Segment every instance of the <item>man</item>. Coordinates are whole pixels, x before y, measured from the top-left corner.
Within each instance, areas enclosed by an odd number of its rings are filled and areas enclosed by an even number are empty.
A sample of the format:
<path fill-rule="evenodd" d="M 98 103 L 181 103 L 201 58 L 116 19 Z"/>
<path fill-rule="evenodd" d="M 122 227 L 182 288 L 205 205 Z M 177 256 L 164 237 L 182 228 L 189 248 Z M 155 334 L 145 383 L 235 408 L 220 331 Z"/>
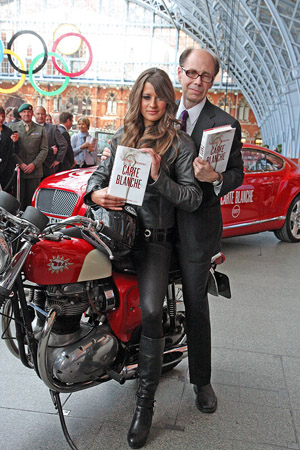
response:
<path fill-rule="evenodd" d="M 39 184 L 43 175 L 42 162 L 46 159 L 48 152 L 48 146 L 46 133 L 44 128 L 32 121 L 33 113 L 33 109 L 32 104 L 24 103 L 19 107 L 18 111 L 21 117 L 21 121 L 15 123 L 11 123 L 10 126 L 13 132 L 17 131 L 19 136 L 18 145 L 19 148 L 16 156 L 16 160 L 21 170 L 20 185 L 20 195 L 21 207 L 23 211 L 30 204 L 35 190 Z"/>
<path fill-rule="evenodd" d="M 60 132 L 57 127 L 57 126 L 46 122 L 46 111 L 43 106 L 39 106 L 35 108 L 34 114 L 36 122 L 44 128 L 46 132 L 48 144 L 48 154 L 46 158 L 43 163 L 43 179 L 55 173 L 60 171 L 59 169 L 61 165 L 64 161 L 67 150 L 68 145 L 65 139 Z"/>
<path fill-rule="evenodd" d="M 0 189 L 6 190 L 12 194 L 12 183 L 14 176 L 15 164 L 16 166 L 15 158 L 15 154 L 18 150 L 18 133 L 13 133 L 11 129 L 7 127 L 4 123 L 6 116 L 6 112 L 2 106 L 0 106 Z"/>
<path fill-rule="evenodd" d="M 177 119 L 181 118 L 184 111 L 188 112 L 185 123 L 185 131 L 190 134 L 198 150 L 200 146 L 203 130 L 229 124 L 236 130 L 226 170 L 221 174 L 215 172 L 209 163 L 198 158 L 194 160 L 194 172 L 203 192 L 203 200 L 198 210 L 192 213 L 181 210 L 177 211 L 178 234 L 179 238 L 178 247 L 179 258 L 183 284 L 183 295 L 185 304 L 189 359 L 190 382 L 195 385 L 196 399 L 196 406 L 202 413 L 214 413 L 217 407 L 217 399 L 210 382 L 211 378 L 211 336 L 207 286 L 211 257 L 219 251 L 221 246 L 222 226 L 222 218 L 220 204 L 220 198 L 243 183 L 243 164 L 241 154 L 241 128 L 237 120 L 219 108 L 211 104 L 206 97 L 219 70 L 219 59 L 207 50 L 187 48 L 181 55 L 179 60 L 178 75 L 182 88 L 182 97 L 178 108 Z M 111 154 L 107 147 L 103 153 L 102 161 Z"/>
<path fill-rule="evenodd" d="M 74 158 L 74 154 L 73 149 L 71 145 L 71 141 L 69 133 L 70 128 L 71 129 L 73 121 L 73 116 L 71 113 L 67 112 L 62 112 L 59 116 L 59 124 L 58 128 L 67 143 L 67 150 L 66 155 L 62 164 L 60 168 L 60 171 L 67 170 L 71 169 L 74 165 L 75 163 Z"/>
<path fill-rule="evenodd" d="M 183 111 L 187 111 L 186 132 L 192 136 L 198 150 L 202 139 L 203 130 L 223 125 L 231 125 L 236 131 L 227 166 L 226 171 L 221 174 L 214 171 L 210 164 L 198 157 L 194 161 L 194 172 L 203 192 L 203 200 L 198 210 L 192 213 L 178 210 L 177 216 L 179 239 L 178 246 L 183 285 L 183 295 L 185 304 L 189 360 L 190 382 L 195 385 L 194 389 L 196 393 L 196 405 L 202 413 L 214 413 L 217 407 L 217 399 L 210 382 L 211 376 L 211 336 L 207 286 L 211 257 L 220 250 L 222 231 L 222 220 L 220 204 L 221 197 L 241 185 L 243 180 L 243 164 L 241 154 L 241 129 L 238 121 L 219 108 L 211 104 L 206 97 L 208 91 L 213 85 L 214 80 L 219 70 L 219 62 L 217 57 L 206 50 L 188 48 L 181 55 L 179 60 L 178 75 L 182 88 L 182 97 L 178 109 L 177 118 L 181 118 Z"/>

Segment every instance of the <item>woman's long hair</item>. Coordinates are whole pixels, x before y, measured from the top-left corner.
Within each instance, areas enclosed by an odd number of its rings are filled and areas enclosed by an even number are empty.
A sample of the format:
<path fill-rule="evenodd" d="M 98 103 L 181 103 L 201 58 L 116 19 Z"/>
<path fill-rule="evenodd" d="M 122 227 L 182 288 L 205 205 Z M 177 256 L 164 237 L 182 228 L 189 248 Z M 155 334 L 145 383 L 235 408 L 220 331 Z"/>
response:
<path fill-rule="evenodd" d="M 129 96 L 129 108 L 124 120 L 124 135 L 121 144 L 125 146 L 137 148 L 148 147 L 153 148 L 159 155 L 163 155 L 172 144 L 177 132 L 175 125 L 178 121 L 176 119 L 176 112 L 177 108 L 175 94 L 171 81 L 166 72 L 158 68 L 150 68 L 140 74 L 133 86 Z M 146 82 L 151 83 L 158 97 L 166 102 L 166 109 L 164 114 L 159 121 L 152 125 L 145 128 L 144 123 L 144 119 L 140 111 L 140 107 L 144 86 Z"/>

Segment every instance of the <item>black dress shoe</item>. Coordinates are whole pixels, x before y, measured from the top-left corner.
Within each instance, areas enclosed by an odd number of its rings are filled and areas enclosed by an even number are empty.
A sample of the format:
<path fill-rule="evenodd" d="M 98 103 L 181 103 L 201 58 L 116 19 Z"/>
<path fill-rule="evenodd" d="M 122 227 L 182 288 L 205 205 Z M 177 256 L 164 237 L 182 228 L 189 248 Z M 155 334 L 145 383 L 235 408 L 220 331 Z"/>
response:
<path fill-rule="evenodd" d="M 196 400 L 195 402 L 198 409 L 203 413 L 213 413 L 216 411 L 217 407 L 217 398 L 211 385 L 212 384 L 207 384 L 209 385 L 201 386 L 194 386 L 194 390 L 196 394 Z"/>

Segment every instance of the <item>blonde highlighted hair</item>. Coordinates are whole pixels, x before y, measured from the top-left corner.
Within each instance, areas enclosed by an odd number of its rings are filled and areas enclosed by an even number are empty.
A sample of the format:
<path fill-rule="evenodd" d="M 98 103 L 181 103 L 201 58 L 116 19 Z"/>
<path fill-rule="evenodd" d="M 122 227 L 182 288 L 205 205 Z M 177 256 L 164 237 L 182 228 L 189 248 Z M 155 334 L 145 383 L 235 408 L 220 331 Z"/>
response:
<path fill-rule="evenodd" d="M 129 97 L 129 108 L 124 120 L 124 135 L 121 144 L 130 147 L 138 148 L 147 147 L 153 148 L 159 155 L 163 155 L 173 143 L 174 139 L 177 135 L 175 124 L 179 122 L 176 119 L 176 113 L 177 109 L 175 93 L 170 79 L 166 72 L 158 68 L 150 68 L 141 73 L 135 82 L 131 90 Z M 166 109 L 164 114 L 159 121 L 152 125 L 145 127 L 144 123 L 144 119 L 141 113 L 140 108 L 143 90 L 146 82 L 151 83 L 157 96 L 162 100 L 166 102 Z"/>

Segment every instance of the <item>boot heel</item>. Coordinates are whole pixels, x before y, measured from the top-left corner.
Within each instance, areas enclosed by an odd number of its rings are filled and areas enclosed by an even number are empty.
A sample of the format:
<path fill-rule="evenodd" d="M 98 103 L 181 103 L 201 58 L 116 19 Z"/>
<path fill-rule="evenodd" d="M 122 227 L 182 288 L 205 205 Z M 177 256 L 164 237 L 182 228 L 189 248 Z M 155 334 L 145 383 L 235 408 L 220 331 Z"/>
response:
<path fill-rule="evenodd" d="M 143 406 L 137 405 L 134 414 L 131 425 L 128 432 L 127 439 L 129 446 L 134 449 L 138 449 L 144 446 L 147 440 L 150 430 L 152 422 L 153 412 L 153 401 L 151 406 Z"/>

